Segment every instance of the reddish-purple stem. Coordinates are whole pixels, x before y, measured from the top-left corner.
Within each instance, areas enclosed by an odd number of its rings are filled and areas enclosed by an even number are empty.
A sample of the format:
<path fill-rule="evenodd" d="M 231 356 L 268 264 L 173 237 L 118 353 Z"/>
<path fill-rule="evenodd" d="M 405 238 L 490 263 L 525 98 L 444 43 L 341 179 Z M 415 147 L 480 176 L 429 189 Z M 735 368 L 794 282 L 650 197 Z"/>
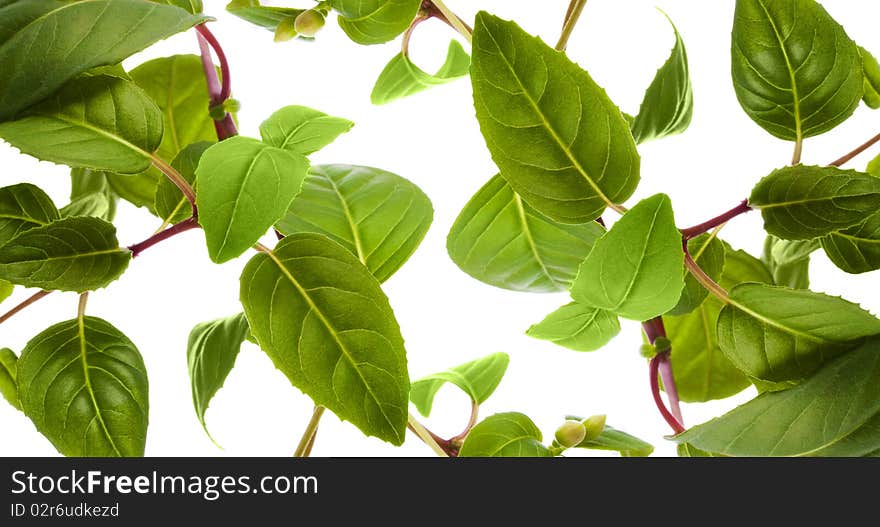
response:
<path fill-rule="evenodd" d="M 683 421 L 677 390 L 671 363 L 671 352 L 667 350 L 656 355 L 651 361 L 650 367 L 651 371 L 651 388 L 653 397 L 662 415 L 677 433 L 684 430 Z M 657 317 L 643 323 L 643 329 L 649 341 L 653 344 L 658 337 L 666 337 L 666 333 L 662 318 Z M 663 382 L 671 410 L 667 409 L 661 398 L 659 386 L 657 379 L 658 374 L 663 378 Z M 670 421 L 670 416 L 675 424 Z"/>
<path fill-rule="evenodd" d="M 163 241 L 183 232 L 200 227 L 195 217 L 191 217 L 153 235 L 141 242 L 135 244 L 128 247 L 132 254 L 132 258 L 139 256 L 141 252 Z"/>
<path fill-rule="evenodd" d="M 658 409 L 666 421 L 676 434 L 684 432 L 685 428 L 666 407 L 660 395 L 659 382 L 658 380 L 659 366 L 662 356 L 668 354 L 668 351 L 655 356 L 650 362 L 649 368 L 650 382 L 653 398 Z"/>
<path fill-rule="evenodd" d="M 693 238 L 709 231 L 719 226 L 740 215 L 748 212 L 753 209 L 749 205 L 747 200 L 743 200 L 740 204 L 726 212 L 707 221 L 689 228 L 681 229 L 681 233 L 685 240 Z"/>
<path fill-rule="evenodd" d="M 230 70 L 226 56 L 217 39 L 203 23 L 196 27 L 203 67 L 208 87 L 211 108 L 221 105 L 229 98 L 231 91 Z M 215 130 L 220 141 L 238 134 L 236 127 L 231 115 L 227 112 L 222 120 L 214 120 Z M 211 54 L 212 47 L 220 62 L 222 81 L 218 77 Z"/>

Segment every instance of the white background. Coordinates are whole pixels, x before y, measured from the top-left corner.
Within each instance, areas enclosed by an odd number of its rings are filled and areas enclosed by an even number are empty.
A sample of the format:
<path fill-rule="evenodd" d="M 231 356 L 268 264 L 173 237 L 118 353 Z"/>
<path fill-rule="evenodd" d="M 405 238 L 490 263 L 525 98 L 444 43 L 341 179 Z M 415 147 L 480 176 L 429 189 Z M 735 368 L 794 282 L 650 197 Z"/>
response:
<path fill-rule="evenodd" d="M 314 43 L 295 41 L 274 45 L 271 33 L 224 13 L 225 0 L 206 0 L 206 11 L 218 19 L 211 27 L 226 49 L 231 65 L 234 96 L 242 101 L 241 133 L 258 137 L 258 124 L 275 110 L 289 104 L 306 105 L 357 122 L 355 129 L 312 158 L 315 163 L 337 162 L 378 166 L 413 180 L 431 197 L 436 211 L 434 225 L 416 254 L 385 286 L 405 337 L 412 379 L 497 351 L 511 354 L 510 370 L 494 396 L 483 406 L 482 415 L 514 410 L 530 415 L 549 437 L 566 414 L 608 414 L 608 423 L 656 444 L 656 455 L 674 455 L 674 447 L 662 437 L 670 432 L 651 401 L 646 362 L 637 354 L 641 339 L 637 323 L 625 322 L 621 334 L 600 352 L 578 353 L 525 337 L 524 330 L 567 301 L 567 296 L 514 293 L 479 283 L 458 270 L 445 253 L 445 237 L 460 208 L 495 171 L 477 127 L 467 79 L 379 108 L 369 104 L 372 84 L 400 43 L 362 47 L 349 42 L 332 18 Z M 728 209 L 747 196 L 755 181 L 791 158 L 791 144 L 772 138 L 749 120 L 738 105 L 730 82 L 729 36 L 734 4 L 733 0 L 590 0 L 569 47 L 569 55 L 592 74 L 624 111 L 635 115 L 644 90 L 674 43 L 671 28 L 654 6 L 662 7 L 676 23 L 687 45 L 695 96 L 694 121 L 686 134 L 642 146 L 642 183 L 629 204 L 663 190 L 672 197 L 679 226 L 691 226 Z M 220 266 L 209 263 L 201 231 L 192 231 L 148 251 L 131 266 L 122 279 L 91 295 L 88 314 L 106 318 L 130 337 L 142 351 L 150 377 L 150 424 L 146 454 L 152 456 L 283 456 L 291 454 L 312 411 L 309 399 L 290 385 L 257 347 L 246 344 L 230 377 L 207 412 L 208 426 L 224 450 L 216 448 L 201 429 L 192 406 L 185 351 L 188 333 L 195 323 L 237 313 L 239 272 L 250 255 Z M 480 8 L 517 21 L 527 30 L 554 44 L 568 0 L 449 0 L 449 6 L 469 21 Z M 314 452 L 316 456 L 420 456 L 432 453 L 411 434 L 401 449 L 365 436 L 328 412 L 323 420 Z M 50 325 L 75 316 L 77 295 L 54 293 L 0 327 L 0 344 L 19 351 L 30 338 Z M 67 203 L 68 169 L 22 156 L 0 143 L 0 172 L 3 186 L 27 180 L 46 188 L 59 206 Z M 828 135 L 805 142 L 804 163 L 826 164 L 878 132 L 880 115 L 861 107 L 855 116 Z M 819 252 L 812 266 L 813 288 L 856 300 L 876 313 L 880 308 L 876 276 L 845 276 Z M 58 455 L 26 417 L 0 401 L 0 456 Z M 858 43 L 880 53 L 880 2 L 828 0 L 823 4 Z M 443 436 L 455 435 L 468 418 L 468 401 L 453 388 L 443 388 L 427 425 Z M 429 71 L 440 64 L 453 32 L 438 21 L 421 25 L 412 42 L 413 57 Z M 755 212 L 731 222 L 723 236 L 735 246 L 759 255 L 763 239 L 760 216 Z M 122 204 L 117 221 L 121 243 L 139 242 L 158 226 L 157 220 L 141 209 Z M 125 63 L 130 67 L 157 56 L 199 52 L 191 31 L 164 42 Z M 751 390 L 725 401 L 683 407 L 687 424 L 700 423 L 754 396 Z M 34 292 L 20 289 L 1 307 L 4 311 Z M 876 149 L 851 163 L 862 169 Z"/>

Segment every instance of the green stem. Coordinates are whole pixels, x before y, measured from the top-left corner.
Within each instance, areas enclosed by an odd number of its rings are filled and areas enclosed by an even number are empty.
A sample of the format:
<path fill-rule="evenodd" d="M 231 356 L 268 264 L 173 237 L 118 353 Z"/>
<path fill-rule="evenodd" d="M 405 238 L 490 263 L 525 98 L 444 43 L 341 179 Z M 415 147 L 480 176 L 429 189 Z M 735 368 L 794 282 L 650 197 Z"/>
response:
<path fill-rule="evenodd" d="M 167 177 L 170 181 L 174 183 L 187 199 L 190 203 L 193 209 L 195 217 L 196 207 L 196 196 L 193 188 L 180 173 L 169 164 L 154 153 L 150 158 L 152 164 Z"/>
<path fill-rule="evenodd" d="M 316 404 L 311 418 L 307 426 L 293 455 L 295 457 L 307 457 L 311 450 L 316 436 L 320 420 L 326 408 Z"/>
<path fill-rule="evenodd" d="M 702 269 L 694 260 L 689 253 L 685 242 L 684 262 L 687 269 L 701 285 L 725 304 L 730 303 L 728 292 L 705 273 Z"/>
<path fill-rule="evenodd" d="M 571 0 L 563 25 L 562 32 L 555 48 L 556 50 L 564 52 L 567 47 L 569 39 L 578 21 L 587 2 L 587 0 Z"/>
<path fill-rule="evenodd" d="M 449 455 L 434 439 L 432 435 L 422 424 L 418 422 L 412 414 L 408 414 L 408 424 L 410 429 L 427 445 L 440 457 L 449 457 Z"/>
<path fill-rule="evenodd" d="M 796 140 L 795 146 L 792 158 L 791 165 L 796 165 L 800 163 L 802 155 L 803 147 L 803 137 L 799 135 Z"/>
<path fill-rule="evenodd" d="M 472 41 L 472 31 L 464 24 L 460 18 L 447 7 L 445 5 L 442 0 L 431 0 L 432 4 L 439 10 L 453 28 L 465 38 L 470 44 Z"/>
<path fill-rule="evenodd" d="M 77 318 L 80 320 L 84 319 L 89 293 L 85 292 L 80 295 L 79 300 L 77 314 Z"/>

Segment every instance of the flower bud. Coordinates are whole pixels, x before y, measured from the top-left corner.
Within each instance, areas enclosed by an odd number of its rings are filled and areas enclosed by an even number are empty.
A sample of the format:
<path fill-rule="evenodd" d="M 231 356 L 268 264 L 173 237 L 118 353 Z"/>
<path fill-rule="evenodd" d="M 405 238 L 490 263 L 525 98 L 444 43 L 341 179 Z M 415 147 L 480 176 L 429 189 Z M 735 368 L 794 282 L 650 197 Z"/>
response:
<path fill-rule="evenodd" d="M 651 344 L 644 344 L 640 346 L 639 351 L 641 356 L 647 359 L 653 359 L 657 352 L 656 348 Z"/>
<path fill-rule="evenodd" d="M 294 25 L 296 32 L 306 37 L 312 37 L 325 25 L 325 19 L 322 13 L 314 9 L 310 9 L 300 14 L 296 17 Z"/>
<path fill-rule="evenodd" d="M 288 41 L 296 37 L 298 33 L 295 27 L 295 17 L 288 17 L 281 20 L 277 26 L 275 31 L 274 42 L 283 42 Z"/>
<path fill-rule="evenodd" d="M 581 423 L 585 431 L 583 441 L 592 441 L 599 437 L 600 434 L 604 431 L 606 423 L 606 415 L 595 415 L 586 419 Z"/>
<path fill-rule="evenodd" d="M 568 420 L 559 427 L 555 433 L 555 440 L 563 447 L 568 448 L 573 447 L 579 444 L 583 441 L 586 434 L 585 426 L 580 422 L 572 420 Z"/>

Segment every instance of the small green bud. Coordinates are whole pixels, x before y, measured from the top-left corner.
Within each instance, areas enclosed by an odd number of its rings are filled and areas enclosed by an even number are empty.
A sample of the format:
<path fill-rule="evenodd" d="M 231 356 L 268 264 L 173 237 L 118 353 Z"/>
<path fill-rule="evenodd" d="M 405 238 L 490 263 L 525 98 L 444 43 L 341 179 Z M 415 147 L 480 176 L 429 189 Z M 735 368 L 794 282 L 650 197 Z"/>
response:
<path fill-rule="evenodd" d="M 606 415 L 595 415 L 583 420 L 582 425 L 585 430 L 585 436 L 583 441 L 592 441 L 599 437 L 602 432 L 604 431 L 606 423 Z"/>
<path fill-rule="evenodd" d="M 580 422 L 572 420 L 568 420 L 559 427 L 555 433 L 555 438 L 559 445 L 566 448 L 574 447 L 582 442 L 586 434 L 585 426 Z"/>
<path fill-rule="evenodd" d="M 288 41 L 297 36 L 298 32 L 295 27 L 296 18 L 292 17 L 288 17 L 281 20 L 277 26 L 275 31 L 274 40 L 276 42 L 283 42 Z"/>
<path fill-rule="evenodd" d="M 209 114 L 212 119 L 216 121 L 220 121 L 224 119 L 227 113 L 225 108 L 223 104 L 218 104 L 220 105 L 212 106 L 209 110 Z"/>
<path fill-rule="evenodd" d="M 658 336 L 654 341 L 654 346 L 658 353 L 666 352 L 671 349 L 671 341 L 667 338 L 662 336 Z"/>
<path fill-rule="evenodd" d="M 296 31 L 300 34 L 306 37 L 313 37 L 325 24 L 325 19 L 322 13 L 314 9 L 310 9 L 300 14 L 296 17 L 294 26 Z"/>
<path fill-rule="evenodd" d="M 234 114 L 239 112 L 241 108 L 240 102 L 236 99 L 229 98 L 224 102 L 223 106 L 226 112 Z"/>
<path fill-rule="evenodd" d="M 657 354 L 657 349 L 651 344 L 644 344 L 640 346 L 639 352 L 641 356 L 648 359 L 653 359 Z"/>

